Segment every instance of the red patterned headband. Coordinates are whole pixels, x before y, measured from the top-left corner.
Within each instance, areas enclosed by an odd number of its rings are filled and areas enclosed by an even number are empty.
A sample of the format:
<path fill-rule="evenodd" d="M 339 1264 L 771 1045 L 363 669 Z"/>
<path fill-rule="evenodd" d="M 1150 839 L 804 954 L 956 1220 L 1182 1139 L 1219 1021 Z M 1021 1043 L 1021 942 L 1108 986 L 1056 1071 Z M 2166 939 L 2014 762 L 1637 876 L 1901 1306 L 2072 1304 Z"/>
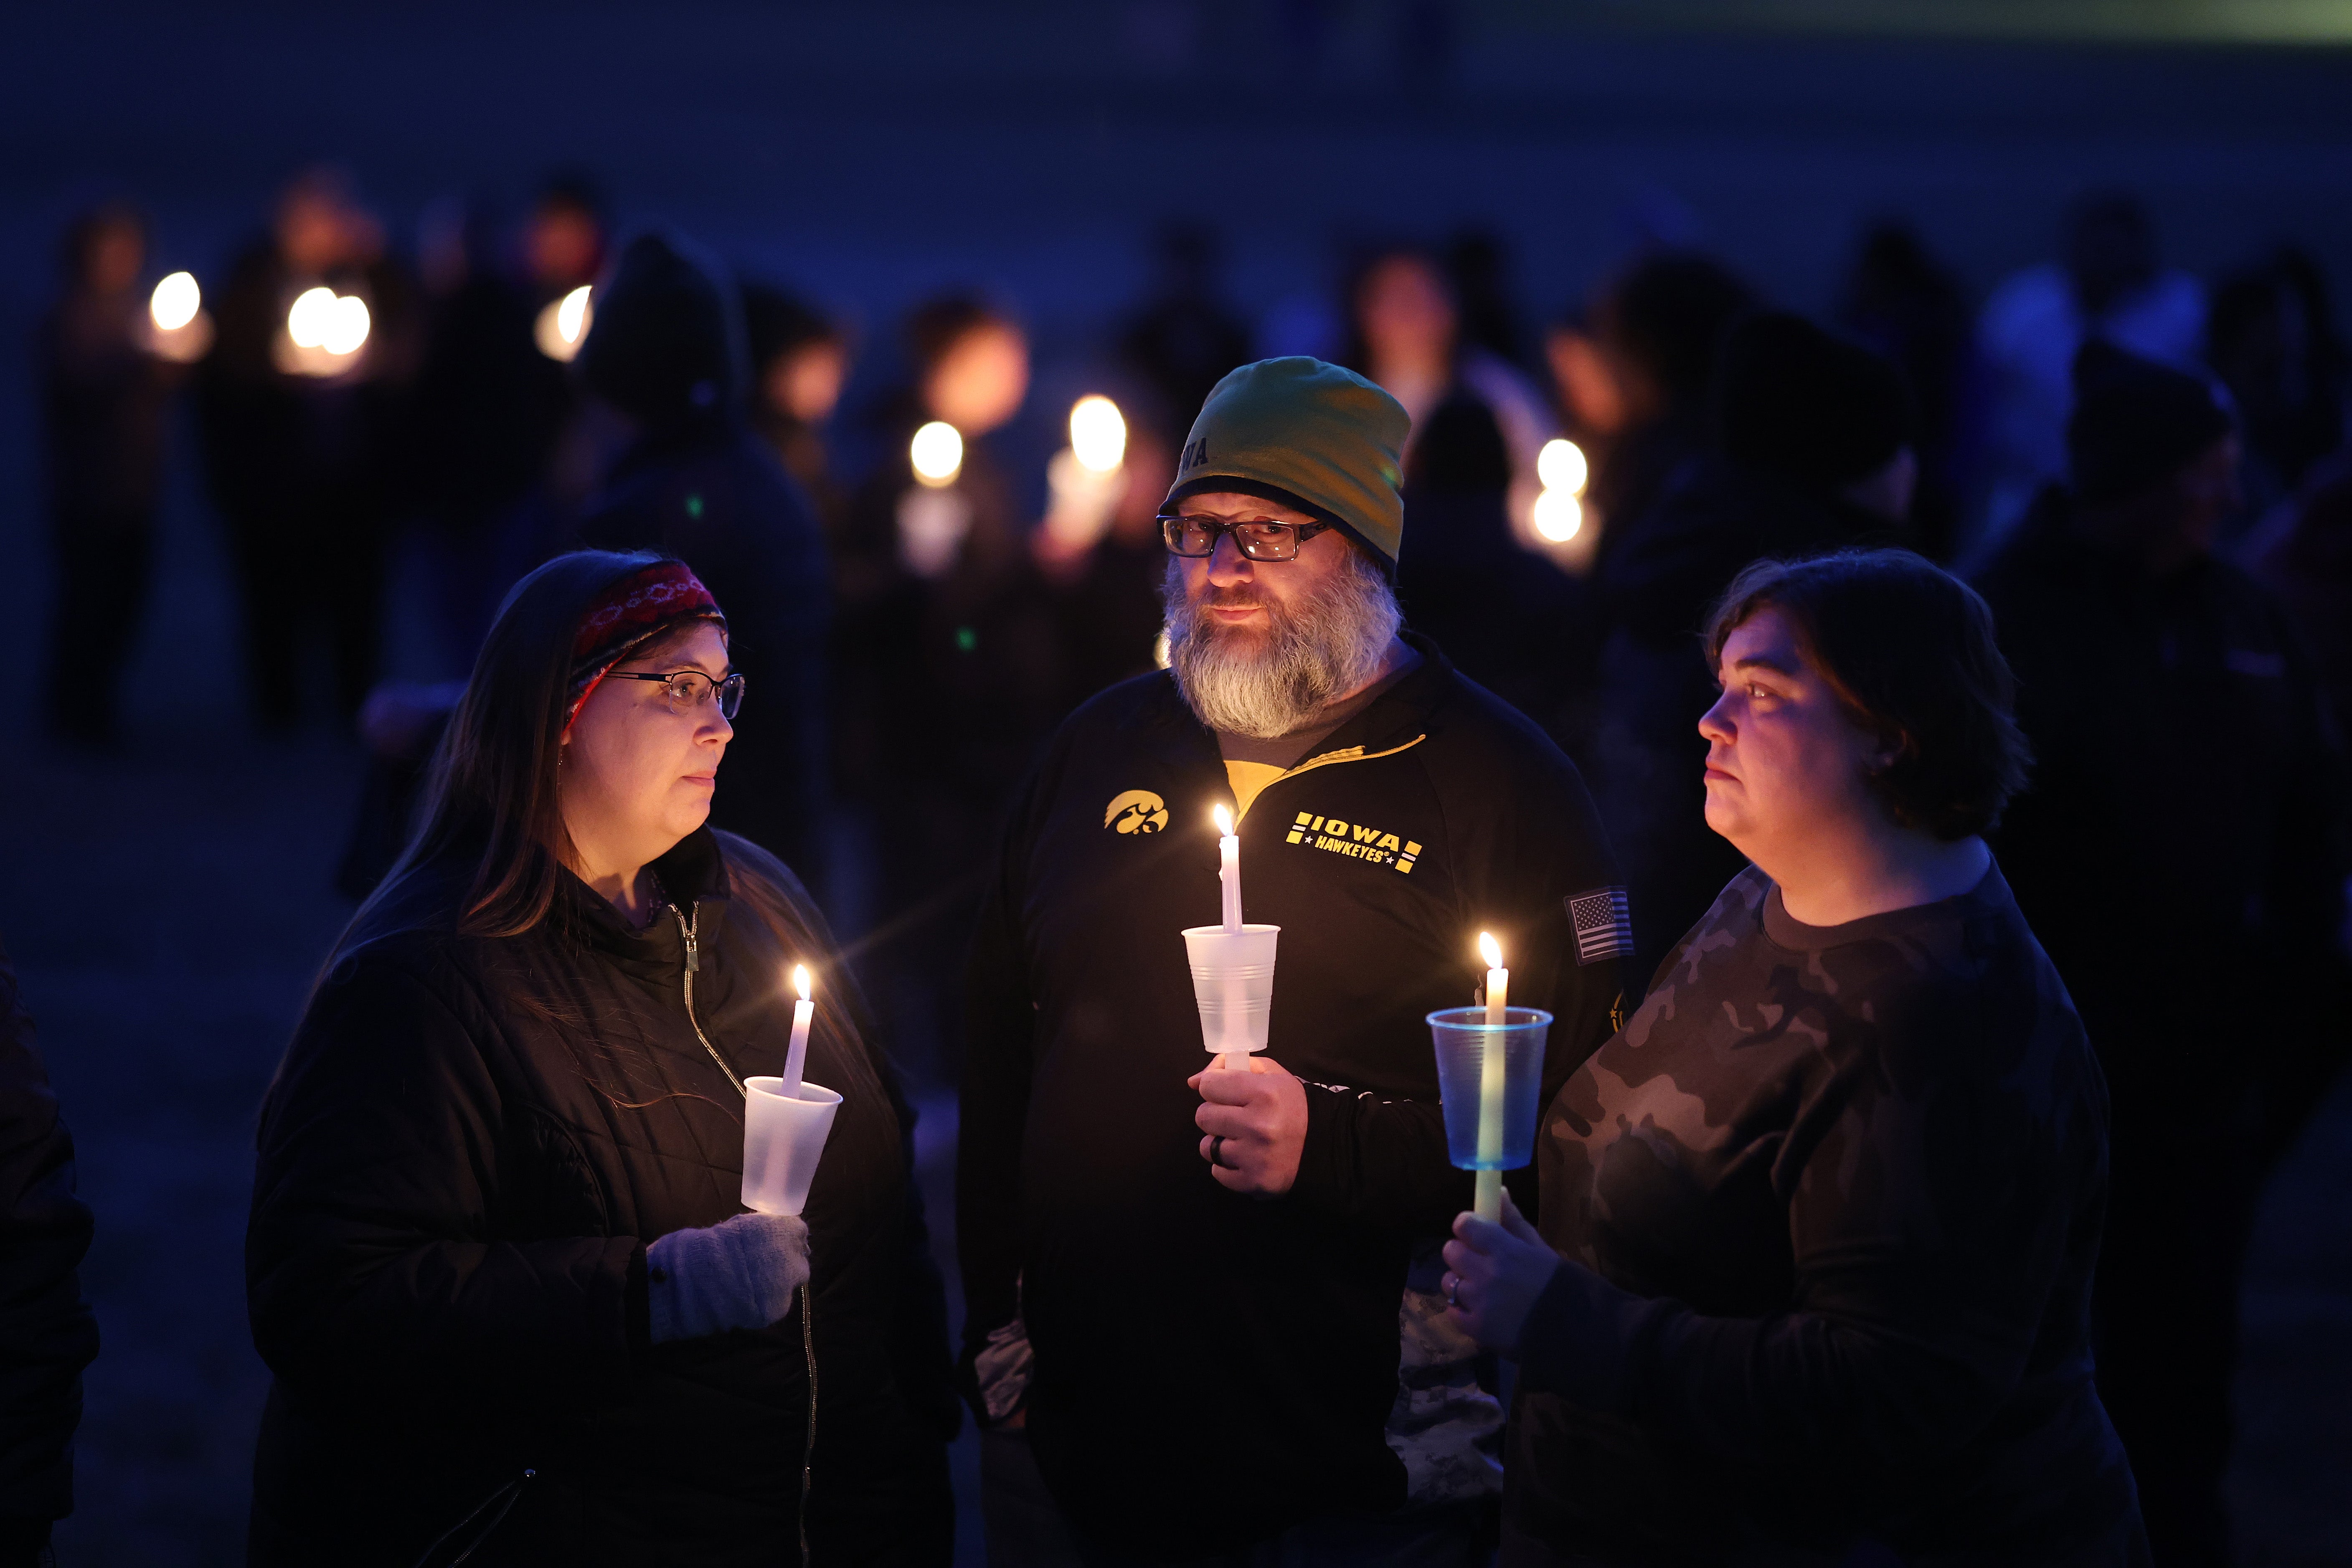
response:
<path fill-rule="evenodd" d="M 643 645 L 688 620 L 709 620 L 725 631 L 727 623 L 714 597 L 684 563 L 665 560 L 619 580 L 585 611 L 575 637 L 571 687 L 572 695 L 564 725 L 567 731 L 593 690 L 609 670 Z"/>

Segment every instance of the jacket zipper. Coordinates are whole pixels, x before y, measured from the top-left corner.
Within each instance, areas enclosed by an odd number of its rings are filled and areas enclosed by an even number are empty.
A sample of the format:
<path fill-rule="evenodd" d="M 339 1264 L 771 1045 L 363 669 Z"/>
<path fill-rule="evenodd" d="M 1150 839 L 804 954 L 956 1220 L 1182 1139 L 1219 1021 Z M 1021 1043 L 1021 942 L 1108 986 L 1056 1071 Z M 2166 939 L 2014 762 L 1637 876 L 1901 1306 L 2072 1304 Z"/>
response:
<path fill-rule="evenodd" d="M 683 978 L 684 1003 L 689 1023 L 701 1044 L 740 1096 L 747 1093 L 741 1080 L 702 1031 L 694 1008 L 694 977 L 699 967 L 698 933 L 698 901 L 692 915 L 678 910 L 675 904 L 669 906 L 681 931 L 685 952 Z"/>
<path fill-rule="evenodd" d="M 813 1328 L 813 1299 L 814 1269 L 800 1290 L 803 1324 L 803 1349 L 809 1392 L 798 1526 L 801 1562 L 805 1568 L 810 1560 L 806 1524 L 807 1507 L 813 1486 L 813 1453 L 816 1435 L 818 1382 Z M 702 1030 L 694 1008 L 694 978 L 699 967 L 698 901 L 690 914 L 671 904 L 670 909 L 678 924 L 684 946 L 682 986 L 686 1013 L 698 1039 L 740 1094 L 749 1098 L 743 1083 Z"/>
<path fill-rule="evenodd" d="M 436 1553 L 457 1535 L 494 1508 L 487 1523 L 483 1524 L 465 1548 L 447 1560 L 448 1568 L 456 1568 L 467 1561 L 503 1521 L 519 1499 L 525 1485 L 537 1477 L 536 1468 L 528 1468 L 490 1493 L 426 1548 L 415 1568 L 430 1568 Z"/>
<path fill-rule="evenodd" d="M 1399 745 L 1376 752 L 1366 752 L 1359 746 L 1315 755 L 1285 771 L 1265 784 L 1258 792 L 1258 797 L 1278 784 L 1320 767 L 1343 763 L 1376 760 L 1398 754 L 1427 739 L 1424 732 Z M 1245 809 L 1241 816 L 1245 818 L 1248 814 Z M 1256 797 L 1252 798 L 1253 808 Z"/>

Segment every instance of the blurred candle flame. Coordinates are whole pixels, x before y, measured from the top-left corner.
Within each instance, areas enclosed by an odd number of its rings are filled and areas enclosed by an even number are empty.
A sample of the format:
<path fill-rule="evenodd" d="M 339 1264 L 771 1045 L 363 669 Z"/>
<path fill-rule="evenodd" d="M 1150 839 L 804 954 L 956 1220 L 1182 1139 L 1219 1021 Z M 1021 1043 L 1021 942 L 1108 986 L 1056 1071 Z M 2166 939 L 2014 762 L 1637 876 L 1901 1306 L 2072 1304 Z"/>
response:
<path fill-rule="evenodd" d="M 289 311 L 287 323 L 289 339 L 298 348 L 315 349 L 324 346 L 331 319 L 335 311 L 337 297 L 332 289 L 320 285 L 305 290 L 294 300 Z"/>
<path fill-rule="evenodd" d="M 1539 451 L 1537 467 L 1538 478 L 1547 489 L 1564 491 L 1573 495 L 1582 495 L 1589 479 L 1589 465 L 1585 455 L 1575 443 L 1564 438 L 1554 438 L 1545 444 Z"/>
<path fill-rule="evenodd" d="M 201 307 L 201 290 L 195 277 L 183 269 L 168 275 L 158 282 L 151 298 L 151 316 L 155 326 L 162 331 L 175 331 L 193 321 Z"/>
<path fill-rule="evenodd" d="M 1538 476 L 1544 488 L 1535 500 L 1532 521 L 1537 535 L 1549 543 L 1564 543 L 1575 538 L 1583 524 L 1582 495 L 1590 479 L 1589 462 L 1580 447 L 1566 438 L 1554 438 L 1541 447 L 1537 462 Z"/>
<path fill-rule="evenodd" d="M 1534 505 L 1533 522 L 1537 534 L 1549 542 L 1564 543 L 1573 539 L 1580 530 L 1583 519 L 1581 503 L 1577 496 L 1563 489 L 1547 489 L 1538 494 Z"/>
<path fill-rule="evenodd" d="M 812 984 L 809 972 L 804 965 L 795 964 L 792 971 L 793 984 L 802 1001 L 812 1001 Z"/>
<path fill-rule="evenodd" d="M 574 289 L 542 308 L 534 323 L 533 334 L 536 346 L 544 356 L 559 363 L 569 363 L 576 357 L 593 320 L 592 287 L 584 285 Z"/>
<path fill-rule="evenodd" d="M 914 435 L 909 452 L 911 465 L 919 480 L 936 489 L 952 483 L 959 474 L 963 456 L 963 440 L 954 426 L 940 420 L 924 424 Z"/>
<path fill-rule="evenodd" d="M 1489 970 L 1503 968 L 1503 963 L 1499 946 L 1490 933 L 1481 931 L 1477 940 L 1480 953 Z"/>
<path fill-rule="evenodd" d="M 1069 418 L 1071 449 L 1083 468 L 1098 474 L 1108 474 L 1122 465 L 1127 437 L 1127 425 L 1116 405 L 1107 396 L 1092 395 L 1081 398 L 1073 407 Z"/>
<path fill-rule="evenodd" d="M 364 300 L 355 296 L 337 296 L 333 301 L 333 309 L 329 316 L 321 346 L 331 354 L 347 356 L 357 352 L 365 342 L 371 331 L 371 316 Z"/>
<path fill-rule="evenodd" d="M 1213 807 L 1213 819 L 1221 837 L 1232 837 L 1234 833 L 1234 824 L 1230 810 L 1221 803 Z"/>

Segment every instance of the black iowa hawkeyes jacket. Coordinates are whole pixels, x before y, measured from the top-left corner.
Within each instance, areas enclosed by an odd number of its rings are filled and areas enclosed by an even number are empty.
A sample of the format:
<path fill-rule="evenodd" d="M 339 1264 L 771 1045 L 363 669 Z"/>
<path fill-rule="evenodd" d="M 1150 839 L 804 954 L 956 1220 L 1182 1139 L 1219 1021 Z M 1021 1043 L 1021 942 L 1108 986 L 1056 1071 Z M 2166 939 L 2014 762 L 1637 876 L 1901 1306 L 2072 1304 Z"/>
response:
<path fill-rule="evenodd" d="M 1239 828 L 1246 918 L 1282 926 L 1268 1055 L 1308 1083 L 1309 1129 L 1296 1187 L 1271 1202 L 1224 1191 L 1201 1161 L 1189 1076 L 1207 1065 L 1180 930 L 1220 919 L 1213 804 L 1233 799 L 1216 743 L 1162 672 L 1111 687 L 1066 721 L 1017 805 L 973 953 L 960 1154 L 959 1219 L 970 1363 L 989 1333 L 1022 1315 L 1035 1357 L 1026 1426 L 1047 1482 L 1080 1530 L 1171 1557 L 1258 1539 L 1313 1516 L 1391 1510 L 1404 1500 L 1404 1470 L 1382 1436 L 1398 1385 L 1400 1301 L 1411 1238 L 1442 1234 L 1471 1198 L 1471 1177 L 1448 1166 L 1427 1012 L 1469 1003 L 1482 976 L 1475 934 L 1494 931 L 1512 970 L 1512 1001 L 1553 1010 L 1544 1096 L 1607 1037 L 1627 931 L 1616 868 L 1575 768 L 1528 721 L 1462 677 L 1425 641 L 1423 663 L 1258 795 Z"/>

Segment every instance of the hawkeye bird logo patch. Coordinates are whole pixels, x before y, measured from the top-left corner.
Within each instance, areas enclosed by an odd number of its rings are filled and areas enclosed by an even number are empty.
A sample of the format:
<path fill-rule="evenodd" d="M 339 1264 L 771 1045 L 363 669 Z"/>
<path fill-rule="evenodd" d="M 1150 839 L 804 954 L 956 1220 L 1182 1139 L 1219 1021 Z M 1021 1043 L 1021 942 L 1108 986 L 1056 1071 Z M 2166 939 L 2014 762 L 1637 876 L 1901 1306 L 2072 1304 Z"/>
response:
<path fill-rule="evenodd" d="M 1391 867 L 1401 874 L 1410 874 L 1423 851 L 1423 845 L 1377 828 L 1300 811 L 1285 841 Z"/>
<path fill-rule="evenodd" d="M 1104 826 L 1121 835 L 1157 834 L 1168 826 L 1170 815 L 1161 797 L 1150 791 L 1129 790 L 1115 796 L 1107 806 Z"/>
<path fill-rule="evenodd" d="M 1588 965 L 1608 958 L 1630 955 L 1634 946 L 1627 889 L 1622 887 L 1605 887 L 1563 899 L 1577 939 L 1579 965 Z"/>

